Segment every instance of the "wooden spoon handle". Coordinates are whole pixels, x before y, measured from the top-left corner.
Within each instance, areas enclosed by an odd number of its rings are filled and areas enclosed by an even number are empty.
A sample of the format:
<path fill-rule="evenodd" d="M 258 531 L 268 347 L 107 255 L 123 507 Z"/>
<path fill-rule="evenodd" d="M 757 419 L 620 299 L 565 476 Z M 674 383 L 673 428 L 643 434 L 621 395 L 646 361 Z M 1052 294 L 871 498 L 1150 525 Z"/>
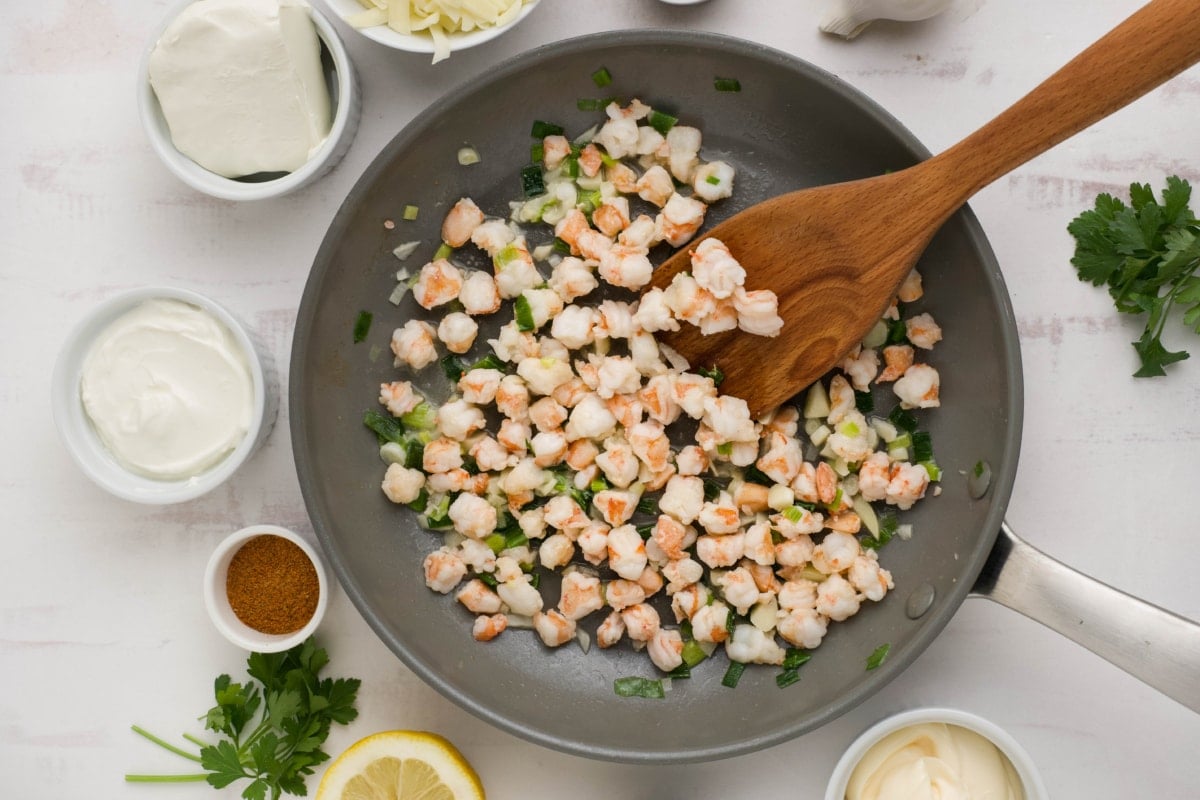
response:
<path fill-rule="evenodd" d="M 1200 5 L 1194 0 L 1152 0 L 985 126 L 935 158 L 950 191 L 962 194 L 953 198 L 956 208 L 985 186 L 1062 141 L 1121 108 L 1200 60 Z"/>

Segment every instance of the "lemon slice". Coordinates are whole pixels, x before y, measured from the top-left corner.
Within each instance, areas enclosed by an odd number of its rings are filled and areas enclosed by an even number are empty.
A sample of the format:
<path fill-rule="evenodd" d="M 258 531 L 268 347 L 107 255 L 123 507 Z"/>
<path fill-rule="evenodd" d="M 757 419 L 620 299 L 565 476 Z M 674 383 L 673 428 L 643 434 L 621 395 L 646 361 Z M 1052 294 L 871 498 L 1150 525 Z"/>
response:
<path fill-rule="evenodd" d="M 348 748 L 327 769 L 316 792 L 316 800 L 484 800 L 485 794 L 478 776 L 456 748 L 443 737 L 427 732 L 398 730 L 378 733 L 362 739 Z"/>

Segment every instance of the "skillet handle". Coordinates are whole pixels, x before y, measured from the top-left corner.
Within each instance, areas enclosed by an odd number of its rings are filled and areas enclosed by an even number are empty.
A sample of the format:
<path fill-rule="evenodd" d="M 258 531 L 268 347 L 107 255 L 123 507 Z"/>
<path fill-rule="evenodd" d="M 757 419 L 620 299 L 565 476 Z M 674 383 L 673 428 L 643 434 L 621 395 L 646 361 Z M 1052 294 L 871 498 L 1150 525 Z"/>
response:
<path fill-rule="evenodd" d="M 1022 541 L 1004 523 L 990 556 L 971 593 L 998 602 L 1062 634 L 1196 712 L 1200 712 L 1200 624 L 1132 596 L 1074 570 Z"/>

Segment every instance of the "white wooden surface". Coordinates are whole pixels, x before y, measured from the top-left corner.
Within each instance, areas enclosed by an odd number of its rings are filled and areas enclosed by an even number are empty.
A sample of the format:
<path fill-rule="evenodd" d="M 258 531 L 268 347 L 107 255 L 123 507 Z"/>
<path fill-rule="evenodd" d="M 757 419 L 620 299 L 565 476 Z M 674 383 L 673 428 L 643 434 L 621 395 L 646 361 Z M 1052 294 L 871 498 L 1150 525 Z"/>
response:
<path fill-rule="evenodd" d="M 0 561 L 0 797 L 202 798 L 215 796 L 206 786 L 154 787 L 124 785 L 122 773 L 187 767 L 129 732 L 132 721 L 173 736 L 208 707 L 213 676 L 242 668 L 243 657 L 208 624 L 200 598 L 200 578 L 210 549 L 225 533 L 255 520 L 308 528 L 292 464 L 285 412 L 265 448 L 226 487 L 193 503 L 163 509 L 115 500 L 82 478 L 55 436 L 48 399 L 51 366 L 68 327 L 94 304 L 119 290 L 158 282 L 198 289 L 227 304 L 260 331 L 286 375 L 291 326 L 313 254 L 341 199 L 379 149 L 408 121 L 456 83 L 534 45 L 590 31 L 656 26 L 721 31 L 780 48 L 830 70 L 875 98 L 937 152 L 977 127 L 1135 9 L 1135 0 L 1060 0 L 1054 3 L 962 0 L 942 17 L 915 25 L 879 24 L 851 43 L 824 37 L 815 28 L 822 4 L 789 0 L 718 0 L 683 8 L 648 0 L 547 0 L 518 30 L 439 65 L 372 44 L 341 26 L 365 87 L 362 128 L 345 161 L 317 185 L 280 201 L 240 205 L 202 197 L 180 184 L 156 160 L 139 129 L 133 92 L 137 61 L 164 2 L 48 0 L 6 5 L 0 38 L 0 257 L 0 503 L 4 549 Z M 1195 501 L 1200 420 L 1200 356 L 1153 381 L 1132 380 L 1137 322 L 1117 318 L 1106 294 L 1075 280 L 1065 226 L 1100 191 L 1121 191 L 1133 179 L 1158 185 L 1172 172 L 1200 180 L 1200 72 L 1192 71 L 981 192 L 972 203 L 1003 265 L 1018 317 L 1026 379 L 1026 435 L 1009 520 L 1029 541 L 1087 573 L 1196 619 Z M 890 711 L 941 703 L 975 711 L 1006 727 L 1034 755 L 1054 798 L 1195 798 L 1200 784 L 1200 718 L 1032 621 L 981 600 L 968 601 L 941 637 L 904 675 L 859 708 L 817 732 L 758 754 L 712 764 L 659 768 L 597 763 L 540 749 L 479 722 L 425 686 L 390 654 L 339 592 L 321 631 L 338 673 L 362 676 L 361 718 L 329 741 L 334 753 L 363 734 L 394 727 L 428 728 L 451 737 L 478 768 L 492 798 L 818 797 L 837 755 L 860 730 Z M 1172 325 L 1168 341 L 1200 350 L 1200 340 Z"/>

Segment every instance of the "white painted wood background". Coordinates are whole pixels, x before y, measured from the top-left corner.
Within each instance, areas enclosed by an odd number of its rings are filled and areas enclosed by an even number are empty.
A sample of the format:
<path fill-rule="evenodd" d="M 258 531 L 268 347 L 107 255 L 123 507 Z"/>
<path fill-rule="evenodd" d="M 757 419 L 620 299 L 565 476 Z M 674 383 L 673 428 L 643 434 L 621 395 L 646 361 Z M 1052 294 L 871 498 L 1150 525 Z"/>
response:
<path fill-rule="evenodd" d="M 200 578 L 211 547 L 228 532 L 254 520 L 308 529 L 287 438 L 286 408 L 265 448 L 225 488 L 179 508 L 142 507 L 112 498 L 84 479 L 55 437 L 48 398 L 51 367 L 68 328 L 94 304 L 120 290 L 156 283 L 192 287 L 222 301 L 258 329 L 286 375 L 292 323 L 312 257 L 341 200 L 373 156 L 401 127 L 453 85 L 535 45 L 590 31 L 658 27 L 716 30 L 783 49 L 833 72 L 880 102 L 936 153 L 981 124 L 1139 6 L 1134 0 L 1059 0 L 1053 3 L 961 0 L 943 16 L 915 25 L 879 24 L 851 43 L 820 36 L 816 0 L 718 0 L 678 8 L 651 0 L 548 0 L 511 34 L 432 68 L 424 57 L 389 51 L 340 26 L 362 79 L 365 103 L 361 129 L 345 161 L 315 186 L 278 201 L 237 205 L 200 196 L 175 180 L 155 158 L 138 127 L 134 87 L 138 58 L 164 10 L 163 1 L 46 0 L 5 4 L 0 36 L 0 395 L 0 679 L 0 796 L 7 798 L 201 798 L 215 796 L 206 786 L 126 786 L 122 773 L 186 767 L 129 732 L 131 721 L 173 735 L 209 706 L 211 679 L 221 671 L 240 672 L 244 656 L 216 633 L 202 610 Z M 1009 520 L 1033 544 L 1094 576 L 1194 619 L 1199 617 L 1195 523 L 1200 435 L 1200 355 L 1156 381 L 1132 380 L 1137 322 L 1117 317 L 1106 294 L 1075 280 L 1065 225 L 1101 191 L 1121 191 L 1134 179 L 1160 185 L 1169 173 L 1200 181 L 1200 72 L 1193 70 L 982 191 L 972 203 L 998 255 L 1010 288 L 1021 334 L 1026 386 L 1025 439 Z M 495 730 L 445 700 L 402 667 L 338 592 L 321 632 L 338 673 L 362 676 L 361 719 L 330 738 L 334 753 L 364 734 L 396 726 L 437 730 L 456 742 L 480 771 L 491 798 L 819 797 L 837 755 L 862 729 L 887 713 L 916 705 L 950 705 L 981 713 L 1008 729 L 1035 757 L 1054 798 L 1195 798 L 1200 790 L 1200 718 L 1032 621 L 981 600 L 968 601 L 938 640 L 904 675 L 857 709 L 817 732 L 760 753 L 713 764 L 661 768 L 620 766 L 559 755 Z M 1167 342 L 1200 351 L 1200 339 L 1172 324 Z"/>

